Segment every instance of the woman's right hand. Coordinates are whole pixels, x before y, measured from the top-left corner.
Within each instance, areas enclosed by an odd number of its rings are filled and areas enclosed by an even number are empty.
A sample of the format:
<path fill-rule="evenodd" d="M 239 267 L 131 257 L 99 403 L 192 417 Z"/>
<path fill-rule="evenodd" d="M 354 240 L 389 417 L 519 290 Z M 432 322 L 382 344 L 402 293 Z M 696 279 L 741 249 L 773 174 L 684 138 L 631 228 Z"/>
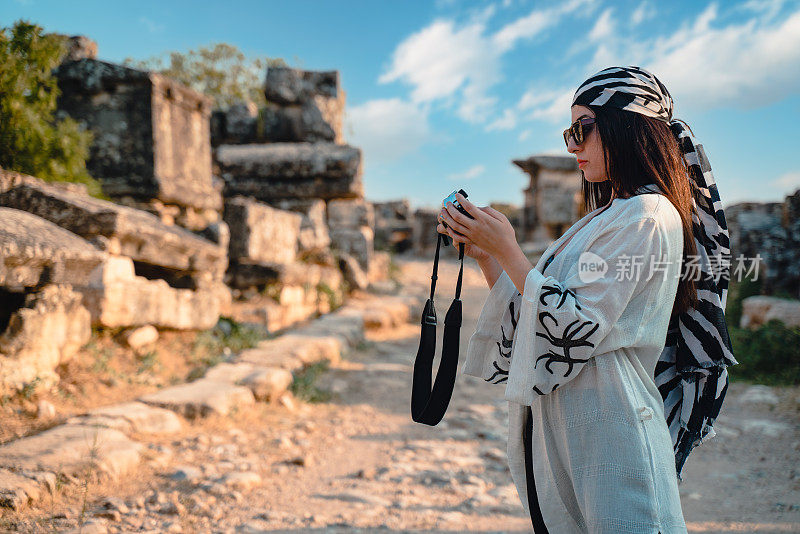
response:
<path fill-rule="evenodd" d="M 441 221 L 441 215 L 439 215 L 439 223 L 437 226 L 437 232 L 448 235 L 451 237 L 452 246 L 457 249 L 460 242 L 465 244 L 464 251 L 465 255 L 474 259 L 480 263 L 489 259 L 491 257 L 484 250 L 468 241 L 462 236 L 453 232 L 450 228 L 443 225 Z"/>

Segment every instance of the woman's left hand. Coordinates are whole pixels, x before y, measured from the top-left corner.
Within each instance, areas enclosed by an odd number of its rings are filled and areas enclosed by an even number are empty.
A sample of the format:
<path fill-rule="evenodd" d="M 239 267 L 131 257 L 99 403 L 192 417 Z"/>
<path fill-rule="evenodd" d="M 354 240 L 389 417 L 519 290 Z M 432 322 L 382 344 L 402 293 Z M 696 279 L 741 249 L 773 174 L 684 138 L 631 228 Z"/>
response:
<path fill-rule="evenodd" d="M 471 219 L 458 211 L 449 201 L 439 214 L 451 229 L 463 235 L 463 240 L 454 235 L 454 240 L 469 242 L 473 243 L 486 252 L 497 259 L 513 250 L 513 247 L 518 247 L 513 227 L 505 215 L 489 207 L 479 208 L 457 193 L 456 197 L 459 203 L 474 219 Z"/>

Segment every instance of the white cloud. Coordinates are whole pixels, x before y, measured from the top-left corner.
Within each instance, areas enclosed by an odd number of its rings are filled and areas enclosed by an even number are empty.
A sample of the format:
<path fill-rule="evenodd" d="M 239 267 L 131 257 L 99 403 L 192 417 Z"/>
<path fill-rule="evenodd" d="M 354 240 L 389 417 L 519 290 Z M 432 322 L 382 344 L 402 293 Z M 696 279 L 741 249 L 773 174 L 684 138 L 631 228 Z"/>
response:
<path fill-rule="evenodd" d="M 362 148 L 366 162 L 373 164 L 392 161 L 413 152 L 430 140 L 432 136 L 426 109 L 416 104 L 395 98 L 372 100 L 348 109 L 347 120 L 353 131 L 353 144 Z"/>
<path fill-rule="evenodd" d="M 653 18 L 656 14 L 656 9 L 649 0 L 643 0 L 633 12 L 631 16 L 631 21 L 632 25 L 636 26 L 647 20 Z"/>
<path fill-rule="evenodd" d="M 563 16 L 590 2 L 592 0 L 572 0 L 554 8 L 532 11 L 527 15 L 507 24 L 493 34 L 487 30 L 487 22 L 494 12 L 491 6 L 479 12 L 467 23 L 458 26 L 454 20 L 439 19 L 408 37 L 398 45 L 393 53 L 390 68 L 378 78 L 379 83 L 402 81 L 412 86 L 411 99 L 417 103 L 443 100 L 450 104 L 456 104 L 456 114 L 466 121 L 476 123 L 486 122 L 492 115 L 497 99 L 489 94 L 489 89 L 503 79 L 501 71 L 501 57 L 522 40 L 532 38 L 558 23 Z"/>
<path fill-rule="evenodd" d="M 711 27 L 717 16 L 716 5 L 711 4 L 693 26 L 681 28 L 673 35 L 655 41 L 649 69 L 656 74 L 670 90 L 678 106 L 689 106 L 697 108 L 719 107 L 727 105 L 744 108 L 756 107 L 774 102 L 800 91 L 800 9 L 771 23 L 756 19 L 723 27 Z"/>
<path fill-rule="evenodd" d="M 569 122 L 571 104 L 576 88 L 546 89 L 531 88 L 523 94 L 517 106 L 521 110 L 528 111 L 527 118 L 533 119 L 545 120 L 551 123 L 564 123 Z"/>
<path fill-rule="evenodd" d="M 524 130 L 519 134 L 518 139 L 520 142 L 524 141 L 529 138 L 532 133 L 532 130 L 528 129 Z"/>
<path fill-rule="evenodd" d="M 775 180 L 773 181 L 772 185 L 779 187 L 785 190 L 789 190 L 794 191 L 800 187 L 800 171 L 791 171 L 786 173 L 785 173 Z"/>
<path fill-rule="evenodd" d="M 454 181 L 465 181 L 472 180 L 482 175 L 485 171 L 485 167 L 482 165 L 476 165 L 464 171 L 457 173 L 452 173 L 447 176 L 448 179 Z"/>
<path fill-rule="evenodd" d="M 612 15 L 613 9 L 610 8 L 605 10 L 597 20 L 589 34 L 589 39 L 594 42 L 599 42 L 609 37 L 614 33 L 615 25 Z"/>
<path fill-rule="evenodd" d="M 501 116 L 492 122 L 486 127 L 486 131 L 509 130 L 513 129 L 517 123 L 517 111 L 513 109 L 506 109 Z"/>
<path fill-rule="evenodd" d="M 610 65 L 639 65 L 655 73 L 669 89 L 675 101 L 677 117 L 688 109 L 702 110 L 727 106 L 739 108 L 751 108 L 772 103 L 800 91 L 800 9 L 773 20 L 773 12 L 766 9 L 745 21 L 719 25 L 717 4 L 711 4 L 672 33 L 639 41 L 615 32 L 609 35 L 597 46 L 585 72 L 586 76 Z"/>

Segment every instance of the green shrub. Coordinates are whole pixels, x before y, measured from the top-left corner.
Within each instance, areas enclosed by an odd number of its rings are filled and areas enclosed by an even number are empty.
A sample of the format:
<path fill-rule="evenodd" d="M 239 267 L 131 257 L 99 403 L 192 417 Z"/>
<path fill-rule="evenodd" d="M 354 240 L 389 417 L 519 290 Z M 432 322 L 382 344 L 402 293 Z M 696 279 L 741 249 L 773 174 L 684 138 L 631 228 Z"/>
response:
<path fill-rule="evenodd" d="M 93 135 L 72 118 L 55 119 L 56 105 L 59 89 L 52 71 L 60 62 L 66 52 L 66 36 L 43 33 L 42 27 L 20 19 L 10 28 L 0 28 L 0 167 L 37 177 L 47 181 L 61 181 L 85 184 L 90 194 L 102 196 L 100 184 L 89 175 L 85 165 Z"/>
<path fill-rule="evenodd" d="M 790 328 L 776 318 L 754 330 L 736 328 L 729 328 L 735 358 L 740 364 L 728 368 L 733 379 L 743 379 L 769 385 L 800 385 L 800 328 Z"/>
<path fill-rule="evenodd" d="M 330 391 L 320 389 L 315 383 L 320 374 L 325 372 L 329 369 L 330 364 L 326 359 L 312 364 L 295 373 L 294 374 L 294 379 L 289 389 L 296 397 L 310 403 L 321 402 L 327 402 L 333 397 Z"/>
<path fill-rule="evenodd" d="M 261 340 L 273 337 L 262 327 L 240 323 L 229 317 L 222 316 L 214 328 L 199 333 L 195 340 L 192 350 L 192 356 L 197 366 L 190 371 L 187 379 L 192 380 L 203 376 L 206 369 L 229 359 L 236 353 L 249 348 L 255 347 Z"/>

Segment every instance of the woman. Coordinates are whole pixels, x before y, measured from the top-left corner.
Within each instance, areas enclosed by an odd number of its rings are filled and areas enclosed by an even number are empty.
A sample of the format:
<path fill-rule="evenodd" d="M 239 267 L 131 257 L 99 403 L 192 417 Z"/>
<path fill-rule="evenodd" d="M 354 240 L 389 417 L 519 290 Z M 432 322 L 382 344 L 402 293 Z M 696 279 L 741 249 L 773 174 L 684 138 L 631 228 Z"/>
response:
<path fill-rule="evenodd" d="M 508 458 L 513 480 L 536 533 L 609 532 L 686 532 L 677 486 L 678 475 L 690 448 L 714 433 L 711 429 L 727 385 L 726 366 L 734 363 L 723 315 L 727 286 L 727 263 L 708 261 L 718 254 L 729 254 L 724 216 L 707 162 L 672 116 L 672 99 L 664 86 L 650 73 L 637 67 L 611 67 L 589 78 L 577 89 L 572 107 L 572 125 L 564 134 L 568 151 L 576 155 L 582 174 L 587 213 L 548 248 L 535 267 L 526 258 L 507 219 L 493 208 L 478 208 L 459 195 L 458 200 L 474 219 L 462 215 L 449 203 L 440 213 L 438 231 L 465 245 L 465 254 L 477 260 L 491 290 L 470 341 L 463 373 L 505 385 L 504 396 L 509 402 Z M 689 257 L 700 257 L 700 273 L 712 277 L 687 276 Z"/>

